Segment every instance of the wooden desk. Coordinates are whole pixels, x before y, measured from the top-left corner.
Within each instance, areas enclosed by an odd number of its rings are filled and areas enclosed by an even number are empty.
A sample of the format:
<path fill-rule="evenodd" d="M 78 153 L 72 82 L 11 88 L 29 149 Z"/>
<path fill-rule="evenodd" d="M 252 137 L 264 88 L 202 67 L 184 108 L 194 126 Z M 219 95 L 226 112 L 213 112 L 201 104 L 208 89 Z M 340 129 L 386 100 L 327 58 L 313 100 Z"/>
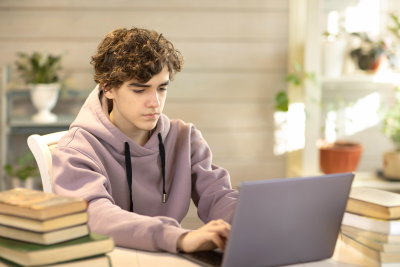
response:
<path fill-rule="evenodd" d="M 118 247 L 116 247 L 112 252 L 108 254 L 111 258 L 113 267 L 190 267 L 196 267 L 200 266 L 173 254 L 160 252 L 160 253 L 149 252 L 134 250 Z M 315 262 L 292 265 L 289 267 L 343 267 L 366 266 L 372 266 L 357 255 L 348 250 L 337 242 L 337 244 L 334 255 L 331 259 Z"/>

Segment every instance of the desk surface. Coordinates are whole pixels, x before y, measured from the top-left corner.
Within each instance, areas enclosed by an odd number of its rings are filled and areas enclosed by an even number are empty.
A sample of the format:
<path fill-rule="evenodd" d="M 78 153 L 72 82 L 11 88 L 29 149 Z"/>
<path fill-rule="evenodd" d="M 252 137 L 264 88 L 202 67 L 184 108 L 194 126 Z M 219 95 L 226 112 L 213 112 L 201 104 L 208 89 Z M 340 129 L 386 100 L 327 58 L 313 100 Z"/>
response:
<path fill-rule="evenodd" d="M 159 266 L 168 267 L 196 267 L 200 266 L 173 254 L 160 252 L 161 253 L 148 252 L 128 249 L 120 247 L 116 247 L 112 252 L 108 254 L 111 258 L 113 267 L 155 267 Z M 371 266 L 366 261 L 356 254 L 344 247 L 340 241 L 338 240 L 334 255 L 332 258 L 322 261 L 290 265 L 290 267 L 343 267 L 366 266 Z"/>

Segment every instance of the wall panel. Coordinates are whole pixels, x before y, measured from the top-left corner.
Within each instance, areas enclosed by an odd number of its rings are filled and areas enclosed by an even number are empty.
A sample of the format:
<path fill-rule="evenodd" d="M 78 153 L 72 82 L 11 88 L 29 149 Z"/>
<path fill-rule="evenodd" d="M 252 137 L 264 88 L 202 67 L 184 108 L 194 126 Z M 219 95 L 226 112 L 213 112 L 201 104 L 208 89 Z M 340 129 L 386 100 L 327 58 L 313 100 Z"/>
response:
<path fill-rule="evenodd" d="M 165 106 L 164 112 L 170 119 L 179 118 L 186 122 L 192 123 L 201 130 L 210 129 L 224 131 L 228 131 L 243 130 L 251 128 L 256 128 L 268 126 L 271 126 L 272 118 L 272 106 L 267 104 L 263 105 L 256 102 L 250 103 L 199 103 L 186 101 L 185 103 L 170 103 Z"/>
<path fill-rule="evenodd" d="M 271 10 L 272 9 L 276 12 L 286 12 L 288 8 L 288 0 L 249 0 L 245 1 L 239 0 L 218 0 L 220 1 L 208 0 L 199 1 L 193 0 L 152 0 L 148 1 L 130 0 L 116 0 L 112 1 L 106 0 L 88 0 L 84 1 L 78 0 L 18 0 L 2 0 L 0 3 L 0 7 L 13 8 L 57 8 L 76 8 L 80 9 L 85 8 L 91 10 L 116 8 L 115 9 L 123 10 L 129 8 L 137 9 L 142 8 L 161 9 L 165 9 L 167 8 L 172 10 L 181 9 L 198 9 L 207 8 L 209 12 L 211 12 L 217 9 L 227 10 L 238 9 L 244 12 L 248 10 L 261 9 Z"/>
<path fill-rule="evenodd" d="M 238 72 L 238 70 L 259 72 L 261 70 L 274 73 L 281 73 L 285 70 L 286 54 L 287 45 L 268 43 L 198 43 L 175 42 L 176 48 L 180 50 L 185 60 L 185 69 L 193 71 L 205 71 L 210 72 L 224 70 L 228 71 L 232 70 Z M 90 64 L 91 56 L 95 53 L 98 42 L 82 42 L 40 41 L 1 41 L 0 48 L 2 55 L 0 59 L 0 64 L 10 63 L 14 62 L 16 53 L 21 52 L 30 53 L 34 51 L 45 52 L 64 55 L 63 62 L 63 66 L 70 69 L 77 68 L 91 68 Z"/>
<path fill-rule="evenodd" d="M 6 26 L 0 28 L 0 37 L 5 38 L 66 38 L 101 39 L 111 30 L 122 27 L 130 28 L 132 26 L 153 29 L 162 33 L 167 37 L 179 40 L 195 40 L 202 41 L 202 39 L 211 40 L 237 39 L 244 40 L 260 40 L 285 41 L 287 37 L 287 16 L 285 12 L 280 13 L 270 12 L 253 12 L 249 13 L 241 12 L 203 12 L 189 11 L 185 12 L 169 11 L 153 11 L 129 10 L 111 11 L 107 10 L 94 12 L 89 10 L 79 11 L 48 10 L 42 11 L 37 10 L 9 11 L 0 9 L 0 24 Z"/>

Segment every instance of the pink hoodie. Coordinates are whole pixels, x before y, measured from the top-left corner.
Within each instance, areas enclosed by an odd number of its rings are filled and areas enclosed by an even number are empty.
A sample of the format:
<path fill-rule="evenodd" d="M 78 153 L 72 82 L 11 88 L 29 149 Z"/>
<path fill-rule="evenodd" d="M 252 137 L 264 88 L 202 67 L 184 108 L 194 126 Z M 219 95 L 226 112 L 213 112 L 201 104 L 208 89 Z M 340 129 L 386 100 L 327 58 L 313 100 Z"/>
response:
<path fill-rule="evenodd" d="M 111 123 L 108 113 L 109 108 L 105 98 L 96 87 L 90 94 L 69 131 L 59 142 L 52 155 L 53 164 L 54 189 L 57 194 L 83 198 L 89 201 L 89 225 L 92 231 L 113 237 L 117 246 L 152 251 L 163 250 L 176 253 L 178 237 L 190 230 L 180 228 L 180 223 L 187 214 L 191 197 L 197 207 L 199 218 L 205 223 L 219 218 L 231 223 L 238 195 L 238 191 L 231 189 L 228 171 L 212 164 L 212 155 L 210 149 L 199 131 L 191 124 L 178 119 L 170 120 L 162 114 L 149 141 L 142 147 L 129 138 Z M 125 152 L 129 152 L 132 171 L 132 194 L 133 212 L 130 212 L 130 192 L 127 179 L 126 164 Z M 162 142 L 165 149 L 165 180 L 166 202 L 163 204 L 163 183 L 161 157 L 159 147 Z M 125 142 L 129 143 L 129 148 L 125 151 Z M 158 137 L 159 132 L 162 139 L 160 144 Z"/>

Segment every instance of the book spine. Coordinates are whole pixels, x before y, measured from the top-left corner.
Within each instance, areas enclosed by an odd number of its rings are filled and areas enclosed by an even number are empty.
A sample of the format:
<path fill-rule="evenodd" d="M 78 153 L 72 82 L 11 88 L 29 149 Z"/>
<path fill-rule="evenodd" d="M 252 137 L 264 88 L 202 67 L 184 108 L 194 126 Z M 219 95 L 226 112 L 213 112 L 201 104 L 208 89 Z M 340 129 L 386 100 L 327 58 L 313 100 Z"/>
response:
<path fill-rule="evenodd" d="M 373 232 L 382 234 L 391 235 L 400 235 L 400 221 L 387 221 L 377 220 L 362 216 L 352 214 L 345 212 L 343 219 L 342 224 L 349 226 L 354 227 Z"/>

